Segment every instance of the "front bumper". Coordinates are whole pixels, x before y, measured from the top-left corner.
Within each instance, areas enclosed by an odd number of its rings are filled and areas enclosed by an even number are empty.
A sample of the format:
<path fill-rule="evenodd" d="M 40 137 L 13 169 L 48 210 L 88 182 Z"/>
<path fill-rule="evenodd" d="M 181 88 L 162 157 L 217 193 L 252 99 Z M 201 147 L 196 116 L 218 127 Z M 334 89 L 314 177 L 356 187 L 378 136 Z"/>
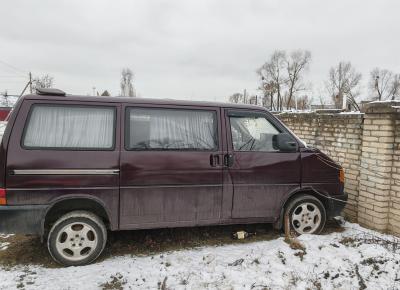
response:
<path fill-rule="evenodd" d="M 347 203 L 348 198 L 348 194 L 346 193 L 342 194 L 344 195 L 336 195 L 328 197 L 329 205 L 328 218 L 331 218 L 336 216 L 340 216 L 342 211 L 346 205 Z"/>
<path fill-rule="evenodd" d="M 43 205 L 26 205 L 22 206 L 0 206 L 0 233 L 30 234 L 41 235 L 43 231 L 43 227 L 42 222 L 47 206 Z"/>

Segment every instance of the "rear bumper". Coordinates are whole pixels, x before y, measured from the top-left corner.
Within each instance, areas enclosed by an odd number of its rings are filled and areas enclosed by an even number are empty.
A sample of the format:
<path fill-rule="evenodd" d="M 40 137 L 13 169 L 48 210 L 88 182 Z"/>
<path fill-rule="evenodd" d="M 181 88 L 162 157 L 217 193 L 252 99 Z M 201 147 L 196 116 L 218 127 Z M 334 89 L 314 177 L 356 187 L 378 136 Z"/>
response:
<path fill-rule="evenodd" d="M 348 195 L 347 193 L 342 194 L 344 195 L 339 195 L 331 196 L 327 199 L 329 199 L 329 205 L 328 218 L 330 218 L 341 215 L 342 210 L 343 210 L 347 203 Z"/>
<path fill-rule="evenodd" d="M 30 205 L 26 206 L 0 206 L 0 233 L 32 234 L 41 235 L 43 231 L 43 227 L 42 222 L 44 214 L 46 210 L 47 206 L 43 205 Z"/>

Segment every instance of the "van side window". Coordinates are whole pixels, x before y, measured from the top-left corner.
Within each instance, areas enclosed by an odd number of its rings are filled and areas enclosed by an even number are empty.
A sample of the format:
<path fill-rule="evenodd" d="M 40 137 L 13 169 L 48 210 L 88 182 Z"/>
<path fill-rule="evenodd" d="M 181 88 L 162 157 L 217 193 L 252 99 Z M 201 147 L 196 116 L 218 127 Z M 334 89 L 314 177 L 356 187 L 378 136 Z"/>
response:
<path fill-rule="evenodd" d="M 217 124 L 215 112 L 203 110 L 139 108 L 138 108 L 129 108 L 127 112 L 126 129 L 127 127 L 126 138 L 126 149 L 131 150 L 214 150 L 217 148 Z"/>
<path fill-rule="evenodd" d="M 55 105 L 42 105 L 37 104 L 32 106 L 25 129 L 22 143 L 23 147 L 32 149 L 41 148 L 74 150 L 103 149 L 112 149 L 114 145 L 115 119 L 115 109 L 111 107 L 91 106 Z"/>
<path fill-rule="evenodd" d="M 264 117 L 260 116 L 231 116 L 230 119 L 231 130 L 233 147 L 235 151 L 267 151 L 265 152 L 279 151 L 273 148 L 272 137 L 280 132 Z"/>

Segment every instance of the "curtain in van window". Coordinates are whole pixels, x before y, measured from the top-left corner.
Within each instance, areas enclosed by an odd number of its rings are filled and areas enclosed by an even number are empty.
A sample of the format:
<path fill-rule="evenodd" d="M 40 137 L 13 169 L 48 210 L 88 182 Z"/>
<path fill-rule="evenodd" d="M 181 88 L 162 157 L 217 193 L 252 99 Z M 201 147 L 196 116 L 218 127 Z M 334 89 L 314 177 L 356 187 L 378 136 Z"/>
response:
<path fill-rule="evenodd" d="M 216 118 L 215 113 L 210 111 L 190 110 L 168 109 L 146 109 L 130 108 L 129 141 L 128 147 L 131 149 L 154 150 L 175 150 L 179 149 L 194 150 L 211 150 L 217 148 L 216 127 Z"/>
<path fill-rule="evenodd" d="M 25 133 L 23 145 L 27 147 L 60 148 L 91 148 L 95 149 L 108 148 L 112 148 L 113 144 L 114 128 L 114 116 L 115 112 L 113 108 L 65 106 L 34 105 L 29 118 Z"/>

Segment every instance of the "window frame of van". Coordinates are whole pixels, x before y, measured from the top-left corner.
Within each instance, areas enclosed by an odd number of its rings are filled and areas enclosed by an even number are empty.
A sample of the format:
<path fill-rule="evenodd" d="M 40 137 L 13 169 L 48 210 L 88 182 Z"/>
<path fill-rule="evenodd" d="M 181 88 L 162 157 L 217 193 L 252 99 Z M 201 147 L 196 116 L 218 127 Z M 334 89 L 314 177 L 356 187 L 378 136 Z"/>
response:
<path fill-rule="evenodd" d="M 128 105 L 125 107 L 124 128 L 124 148 L 126 151 L 141 152 L 153 152 L 158 151 L 162 152 L 171 151 L 176 152 L 180 151 L 189 152 L 215 152 L 220 150 L 220 146 L 221 142 L 220 138 L 218 114 L 217 111 L 221 109 L 219 107 L 215 107 L 215 109 L 207 108 L 202 109 L 200 108 L 188 108 L 176 106 L 177 107 L 166 107 L 150 106 L 148 107 L 144 106 L 140 106 Z M 214 132 L 216 139 L 216 143 L 214 148 L 210 149 L 199 149 L 187 148 L 189 149 L 181 148 L 177 149 L 173 148 L 168 149 L 158 148 L 151 149 L 135 148 L 129 148 L 130 126 L 130 113 L 131 109 L 156 110 L 169 110 L 198 111 L 202 112 L 207 111 L 213 113 L 214 125 Z"/>
<path fill-rule="evenodd" d="M 95 104 L 97 105 L 84 104 L 86 105 L 78 104 L 70 104 L 62 103 L 64 104 L 54 103 L 33 103 L 30 107 L 24 125 L 20 141 L 20 145 L 22 149 L 27 150 L 41 150 L 64 151 L 115 151 L 116 147 L 116 142 L 117 120 L 117 107 L 114 105 L 101 105 Z M 62 107 L 91 108 L 107 108 L 113 110 L 113 129 L 112 146 L 109 148 L 83 147 L 46 147 L 30 146 L 26 146 L 24 143 L 26 132 L 35 106 L 56 107 Z"/>
<path fill-rule="evenodd" d="M 279 150 L 273 151 L 255 151 L 239 150 L 235 150 L 233 143 L 232 133 L 231 126 L 230 117 L 262 117 L 264 118 L 281 133 L 287 133 L 293 137 L 296 143 L 299 143 L 298 140 L 291 131 L 290 131 L 281 123 L 279 121 L 276 117 L 270 115 L 271 113 L 265 111 L 244 109 L 237 109 L 225 108 L 225 115 L 227 127 L 227 139 L 228 149 L 238 153 L 242 152 L 265 153 L 286 153 L 288 152 L 283 152 Z M 295 152 L 289 152 L 292 153 L 296 153 L 300 152 L 299 150 Z"/>

